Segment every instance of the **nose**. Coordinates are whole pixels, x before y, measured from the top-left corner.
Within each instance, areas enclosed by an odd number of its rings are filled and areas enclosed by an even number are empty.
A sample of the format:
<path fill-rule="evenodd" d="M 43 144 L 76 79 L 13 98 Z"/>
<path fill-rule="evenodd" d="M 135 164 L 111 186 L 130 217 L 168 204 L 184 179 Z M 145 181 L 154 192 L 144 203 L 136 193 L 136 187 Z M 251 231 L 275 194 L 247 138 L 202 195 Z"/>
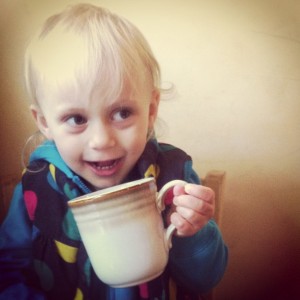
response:
<path fill-rule="evenodd" d="M 95 123 L 97 124 L 90 125 L 89 132 L 89 139 L 88 143 L 90 148 L 98 150 L 106 149 L 115 146 L 116 142 L 116 141 L 113 129 L 108 125 L 110 124 L 103 124 L 100 122 Z"/>

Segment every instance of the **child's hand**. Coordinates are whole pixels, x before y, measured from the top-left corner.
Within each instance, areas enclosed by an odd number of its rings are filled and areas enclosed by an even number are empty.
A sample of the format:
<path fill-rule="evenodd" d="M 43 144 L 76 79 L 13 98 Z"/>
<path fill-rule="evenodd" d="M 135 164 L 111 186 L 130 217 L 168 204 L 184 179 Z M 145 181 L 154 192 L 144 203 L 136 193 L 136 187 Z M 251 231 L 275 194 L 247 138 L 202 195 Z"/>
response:
<path fill-rule="evenodd" d="M 212 189 L 204 186 L 189 183 L 184 186 L 176 185 L 173 190 L 174 197 L 173 202 L 175 207 L 175 211 L 171 215 L 171 223 L 173 223 L 177 229 L 177 236 L 190 236 L 194 234 L 207 224 L 208 220 L 212 218 L 214 214 L 215 204 L 215 195 Z"/>

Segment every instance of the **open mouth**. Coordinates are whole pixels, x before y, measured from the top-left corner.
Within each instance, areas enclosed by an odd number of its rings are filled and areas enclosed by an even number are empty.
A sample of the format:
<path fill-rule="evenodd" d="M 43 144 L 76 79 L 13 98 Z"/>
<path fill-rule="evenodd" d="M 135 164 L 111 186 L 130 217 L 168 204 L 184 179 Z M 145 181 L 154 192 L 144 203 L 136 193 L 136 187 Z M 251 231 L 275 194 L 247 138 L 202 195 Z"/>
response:
<path fill-rule="evenodd" d="M 117 165 L 120 160 L 119 159 L 117 160 L 111 160 L 103 162 L 91 162 L 90 165 L 94 168 L 98 170 L 108 170 L 112 169 Z"/>
<path fill-rule="evenodd" d="M 113 159 L 115 160 L 111 160 L 96 162 L 90 162 L 88 163 L 92 169 L 97 175 L 102 176 L 106 176 L 113 175 L 119 169 L 120 165 L 121 159 Z"/>

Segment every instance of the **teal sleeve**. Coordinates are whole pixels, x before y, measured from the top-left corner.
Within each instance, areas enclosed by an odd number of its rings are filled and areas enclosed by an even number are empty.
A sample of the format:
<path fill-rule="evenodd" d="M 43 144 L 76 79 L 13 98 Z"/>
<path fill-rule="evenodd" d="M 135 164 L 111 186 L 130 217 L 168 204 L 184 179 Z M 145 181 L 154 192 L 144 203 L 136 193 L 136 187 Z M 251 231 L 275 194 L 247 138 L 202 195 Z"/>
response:
<path fill-rule="evenodd" d="M 8 214 L 1 226 L 0 231 L 0 300 L 14 299 L 23 300 L 40 300 L 45 299 L 42 294 L 26 284 L 30 276 L 27 270 L 31 263 L 31 243 L 33 236 L 32 226 L 29 221 L 22 195 L 22 189 L 21 184 L 18 184 L 15 189 Z"/>
<path fill-rule="evenodd" d="M 224 242 L 219 228 L 214 220 L 210 220 L 207 225 L 194 235 L 190 237 L 178 237 L 174 236 L 172 243 L 173 245 L 170 251 L 169 268 L 171 275 L 176 282 L 176 283 L 189 290 L 198 293 L 205 293 L 215 286 L 220 281 L 224 274 L 226 269 L 228 257 L 228 249 Z M 200 183 L 200 179 L 192 167 L 192 161 L 187 161 L 185 165 L 185 180 L 188 182 L 198 184 Z"/>
<path fill-rule="evenodd" d="M 192 291 L 199 293 L 203 293 L 208 291 L 212 288 L 219 282 L 223 275 L 227 266 L 228 252 L 226 245 L 225 245 L 218 227 L 214 221 L 210 220 L 206 226 L 197 233 L 191 237 L 173 237 L 173 245 L 170 251 L 170 256 L 169 267 L 171 275 L 178 284 Z"/>

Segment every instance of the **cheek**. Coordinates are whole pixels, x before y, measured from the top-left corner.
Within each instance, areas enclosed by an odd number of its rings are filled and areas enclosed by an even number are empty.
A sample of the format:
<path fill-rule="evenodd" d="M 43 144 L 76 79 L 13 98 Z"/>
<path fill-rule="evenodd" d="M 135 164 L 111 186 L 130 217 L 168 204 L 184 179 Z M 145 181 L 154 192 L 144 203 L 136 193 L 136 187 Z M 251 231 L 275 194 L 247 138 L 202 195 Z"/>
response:
<path fill-rule="evenodd" d="M 141 155 L 144 150 L 145 147 L 147 142 L 147 130 L 146 130 L 142 133 L 140 133 L 136 135 L 131 144 L 131 149 L 132 153 L 138 157 Z"/>
<path fill-rule="evenodd" d="M 144 128 L 138 127 L 140 128 L 130 129 L 132 130 L 127 130 L 125 134 L 124 130 L 120 136 L 119 134 L 119 146 L 121 146 L 128 153 L 135 156 L 140 155 L 143 150 L 147 141 L 147 130 Z"/>
<path fill-rule="evenodd" d="M 59 152 L 64 161 L 69 161 L 77 157 L 79 154 L 81 150 L 80 144 L 78 138 L 77 140 L 75 139 L 73 140 L 61 138 L 62 139 L 56 139 L 55 142 Z"/>

